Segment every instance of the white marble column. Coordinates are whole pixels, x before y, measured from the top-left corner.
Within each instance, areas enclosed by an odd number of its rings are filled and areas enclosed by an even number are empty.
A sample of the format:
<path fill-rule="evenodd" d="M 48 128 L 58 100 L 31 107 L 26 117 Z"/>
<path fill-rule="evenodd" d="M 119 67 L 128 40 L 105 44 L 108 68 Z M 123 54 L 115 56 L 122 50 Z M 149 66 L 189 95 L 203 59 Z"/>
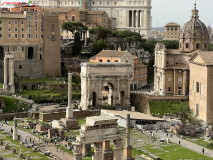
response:
<path fill-rule="evenodd" d="M 134 27 L 134 10 L 132 10 L 132 26 L 130 27 Z"/>
<path fill-rule="evenodd" d="M 147 26 L 147 10 L 145 9 L 143 13 L 143 28 L 145 28 L 146 30 Z"/>
<path fill-rule="evenodd" d="M 126 27 L 130 27 L 129 16 L 129 10 L 126 10 Z"/>
<path fill-rule="evenodd" d="M 4 81 L 3 90 L 7 90 L 8 86 L 7 77 L 8 77 L 7 72 L 8 74 L 7 65 L 8 61 L 7 58 L 4 58 Z"/>
<path fill-rule="evenodd" d="M 95 143 L 94 144 L 94 160 L 102 160 L 102 154 L 103 150 L 102 152 L 103 148 L 103 142 L 97 142 Z"/>
<path fill-rule="evenodd" d="M 162 77 L 162 95 L 165 95 L 165 78 L 166 80 L 165 72 L 163 72 Z"/>
<path fill-rule="evenodd" d="M 122 147 L 122 139 L 116 139 L 118 140 L 113 140 L 114 146 L 114 160 L 121 160 L 121 155 L 122 149 L 121 151 Z"/>
<path fill-rule="evenodd" d="M 11 93 L 15 93 L 14 79 L 14 58 L 10 58 L 9 60 L 9 64 L 10 68 L 9 66 L 10 74 L 10 84 L 9 82 L 10 86 L 10 91 Z"/>
<path fill-rule="evenodd" d="M 73 118 L 73 114 L 72 99 L 72 76 L 73 74 L 72 73 L 68 73 L 68 107 L 66 109 L 66 118 L 68 119 L 72 119 Z"/>
<path fill-rule="evenodd" d="M 73 152 L 74 156 L 74 160 L 82 160 L 82 145 L 78 144 L 73 144 L 74 147 Z"/>
<path fill-rule="evenodd" d="M 136 9 L 135 16 L 135 26 L 138 27 L 138 11 Z"/>

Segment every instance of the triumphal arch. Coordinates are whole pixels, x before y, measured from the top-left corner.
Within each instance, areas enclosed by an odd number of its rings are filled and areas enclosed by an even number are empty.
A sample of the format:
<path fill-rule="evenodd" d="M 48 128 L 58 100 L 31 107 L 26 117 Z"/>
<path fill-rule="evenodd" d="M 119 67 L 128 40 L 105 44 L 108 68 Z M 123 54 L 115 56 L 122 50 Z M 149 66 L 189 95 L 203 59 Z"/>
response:
<path fill-rule="evenodd" d="M 81 66 L 81 103 L 80 105 L 83 110 L 87 110 L 89 106 L 92 106 L 97 107 L 101 105 L 120 106 L 126 107 L 130 105 L 130 82 L 132 81 L 133 77 L 133 67 L 131 64 L 114 62 L 115 63 L 82 63 Z"/>

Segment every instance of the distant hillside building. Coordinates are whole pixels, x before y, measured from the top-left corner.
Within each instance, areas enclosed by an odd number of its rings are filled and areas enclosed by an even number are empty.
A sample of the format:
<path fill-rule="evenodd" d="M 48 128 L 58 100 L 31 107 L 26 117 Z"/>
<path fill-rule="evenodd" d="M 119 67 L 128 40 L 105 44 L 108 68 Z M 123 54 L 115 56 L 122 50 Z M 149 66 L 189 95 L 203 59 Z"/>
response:
<path fill-rule="evenodd" d="M 180 30 L 180 25 L 176 23 L 172 22 L 165 25 L 165 35 L 164 40 L 179 40 Z"/>
<path fill-rule="evenodd" d="M 66 7 L 74 8 L 78 8 L 83 9 L 85 4 L 87 4 L 87 6 L 88 10 L 95 11 L 105 11 L 108 15 L 111 18 L 115 18 L 116 20 L 116 28 L 119 30 L 129 30 L 134 31 L 139 33 L 145 37 L 150 37 L 151 35 L 151 29 L 152 25 L 151 20 L 152 19 L 151 14 L 151 0 L 145 0 L 141 1 L 133 0 L 134 1 L 128 0 L 115 1 L 113 0 L 105 1 L 83 0 L 72 0 L 74 1 L 63 0 L 57 1 L 59 0 L 32 0 L 32 3 L 35 3 L 43 7 L 60 8 L 68 8 Z"/>
<path fill-rule="evenodd" d="M 133 74 L 134 76 L 133 81 L 130 85 L 130 88 L 133 89 L 137 89 L 147 84 L 147 66 L 143 64 L 141 64 L 139 58 L 126 51 L 108 50 L 103 50 L 96 55 L 90 58 L 90 62 L 101 63 L 110 63 L 114 62 L 115 63 L 120 62 L 127 63 L 131 64 L 134 68 Z"/>
<path fill-rule="evenodd" d="M 20 12 L 4 12 L 2 11 L 0 15 L 0 66 L 1 64 L 0 73 L 1 81 L 3 81 L 3 76 L 4 66 L 3 64 L 5 52 L 9 52 L 14 54 L 15 75 L 19 77 L 32 77 L 37 78 L 45 76 L 50 77 L 56 76 L 60 76 L 61 74 L 60 46 L 59 35 L 59 24 L 58 15 L 53 13 L 33 12 L 26 12 L 28 11 Z"/>
<path fill-rule="evenodd" d="M 69 31 L 63 30 L 62 28 L 62 24 L 66 22 L 70 22 L 79 21 L 89 28 L 93 28 L 98 26 L 108 28 L 114 30 L 116 29 L 116 19 L 114 18 L 109 18 L 107 13 L 104 11 L 92 11 L 85 9 L 87 8 L 82 9 L 68 8 L 46 8 L 44 9 L 46 12 L 57 13 L 59 16 L 59 28 L 61 36 L 63 36 L 63 39 L 74 39 L 73 34 Z M 89 38 L 89 32 L 88 32 L 82 35 L 82 39 Z"/>
<path fill-rule="evenodd" d="M 198 50 L 208 51 L 209 36 L 207 28 L 204 23 L 199 20 L 198 11 L 195 3 L 195 7 L 192 11 L 192 15 L 190 20 L 184 24 L 180 33 L 179 49 L 166 49 L 164 44 L 157 44 L 155 50 L 154 78 L 154 84 L 155 94 L 166 95 L 189 95 L 189 72 L 190 70 L 189 65 L 189 61 L 192 55 Z"/>

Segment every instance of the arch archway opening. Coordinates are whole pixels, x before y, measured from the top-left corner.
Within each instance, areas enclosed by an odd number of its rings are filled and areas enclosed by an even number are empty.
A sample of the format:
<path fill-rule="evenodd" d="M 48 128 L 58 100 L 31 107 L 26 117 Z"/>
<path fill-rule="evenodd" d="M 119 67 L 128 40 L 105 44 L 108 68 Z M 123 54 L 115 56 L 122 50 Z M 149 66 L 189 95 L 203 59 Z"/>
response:
<path fill-rule="evenodd" d="M 123 105 L 125 104 L 125 93 L 126 92 L 122 91 L 120 93 L 120 104 Z"/>
<path fill-rule="evenodd" d="M 96 92 L 92 92 L 92 106 L 95 107 L 97 106 L 97 96 Z"/>
<path fill-rule="evenodd" d="M 102 105 L 107 105 L 105 106 L 109 105 L 107 106 L 113 106 L 114 102 L 113 103 L 114 96 L 113 98 L 114 93 L 113 95 L 114 88 L 115 88 L 113 84 L 109 82 L 107 82 L 103 84 L 101 92 L 102 94 Z"/>
<path fill-rule="evenodd" d="M 28 50 L 28 59 L 33 59 L 34 57 L 34 51 L 33 47 L 29 47 Z"/>

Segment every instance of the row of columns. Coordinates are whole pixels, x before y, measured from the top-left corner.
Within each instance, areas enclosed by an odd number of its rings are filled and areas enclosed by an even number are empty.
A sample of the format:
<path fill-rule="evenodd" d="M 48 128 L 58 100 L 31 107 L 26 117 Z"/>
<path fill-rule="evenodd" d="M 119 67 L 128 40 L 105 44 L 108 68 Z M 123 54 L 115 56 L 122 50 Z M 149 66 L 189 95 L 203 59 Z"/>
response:
<path fill-rule="evenodd" d="M 107 156 L 105 159 L 104 153 L 107 153 L 107 151 L 111 150 L 110 147 L 110 141 L 106 141 L 102 142 L 95 142 L 94 145 L 94 160 L 108 160 Z M 122 139 L 115 139 L 117 140 L 113 140 L 114 145 L 114 149 L 113 158 L 115 160 L 121 160 L 122 146 Z M 74 160 L 82 160 L 82 145 L 80 144 L 74 144 Z"/>
<path fill-rule="evenodd" d="M 10 91 L 11 93 L 15 93 L 14 77 L 14 55 L 11 55 L 7 57 L 7 55 L 5 55 L 4 62 L 4 81 L 3 90 L 6 91 Z M 8 76 L 9 78 L 9 84 L 8 81 Z M 6 54 L 8 54 L 7 52 Z M 8 75 L 9 73 L 9 77 Z"/>
<path fill-rule="evenodd" d="M 148 19 L 152 18 L 150 16 L 150 11 L 146 10 L 128 10 L 127 13 L 127 27 L 132 27 L 149 28 L 150 26 L 150 20 Z"/>

